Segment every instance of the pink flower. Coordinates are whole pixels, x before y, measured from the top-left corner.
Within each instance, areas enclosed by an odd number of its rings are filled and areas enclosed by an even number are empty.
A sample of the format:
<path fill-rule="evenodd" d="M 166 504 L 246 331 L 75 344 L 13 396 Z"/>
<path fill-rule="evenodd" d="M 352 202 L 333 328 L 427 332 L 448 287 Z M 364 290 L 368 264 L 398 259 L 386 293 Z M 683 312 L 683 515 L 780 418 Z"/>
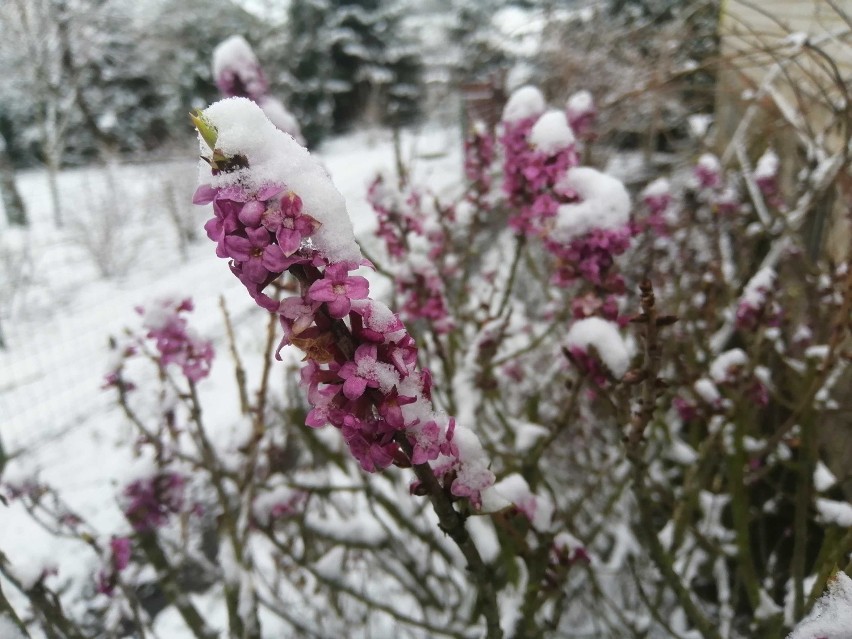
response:
<path fill-rule="evenodd" d="M 307 293 L 307 298 L 320 302 L 326 302 L 329 314 L 334 318 L 344 318 L 351 310 L 351 300 L 367 298 L 369 293 L 369 285 L 366 279 L 360 276 L 350 276 L 348 266 L 342 262 L 327 266 L 323 279 L 318 280 L 311 285 Z"/>
<path fill-rule="evenodd" d="M 349 400 L 356 400 L 364 393 L 367 387 L 378 388 L 379 384 L 374 375 L 374 370 L 376 365 L 377 347 L 373 344 L 362 344 L 356 349 L 353 362 L 347 362 L 343 365 L 338 373 L 341 379 L 345 380 L 343 386 L 343 393 Z"/>
<path fill-rule="evenodd" d="M 134 481 L 125 488 L 124 493 L 129 502 L 124 511 L 125 516 L 136 531 L 145 532 L 152 530 L 165 524 L 169 515 L 180 512 L 183 505 L 184 481 L 183 477 L 174 472 L 160 472 L 152 477 Z"/>
<path fill-rule="evenodd" d="M 280 247 L 271 243 L 269 233 L 265 228 L 245 228 L 246 237 L 231 235 L 225 238 L 224 244 L 229 256 L 233 258 L 240 266 L 244 275 L 252 282 L 257 283 L 264 282 L 271 273 L 281 273 L 290 265 Z"/>

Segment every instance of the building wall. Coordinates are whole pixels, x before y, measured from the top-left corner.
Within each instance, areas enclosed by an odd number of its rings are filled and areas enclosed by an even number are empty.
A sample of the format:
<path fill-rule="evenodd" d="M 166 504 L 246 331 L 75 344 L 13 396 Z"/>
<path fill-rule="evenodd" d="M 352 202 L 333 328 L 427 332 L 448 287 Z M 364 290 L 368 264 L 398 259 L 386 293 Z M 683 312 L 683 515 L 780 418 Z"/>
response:
<path fill-rule="evenodd" d="M 848 92 L 852 91 L 852 0 L 723 0 L 719 26 L 721 56 L 716 104 L 717 152 L 724 156 L 727 145 L 746 117 L 749 124 L 745 142 L 753 158 L 771 144 L 782 158 L 782 183 L 791 184 L 804 159 L 802 138 L 815 140 L 824 154 L 838 153 L 848 143 L 851 114 Z M 847 257 L 849 242 L 849 204 L 852 194 L 844 191 L 835 194 L 822 213 L 825 219 L 808 220 L 806 231 L 825 228 L 812 242 L 813 252 L 826 251 L 835 261 Z M 773 80 L 767 87 L 767 77 Z"/>

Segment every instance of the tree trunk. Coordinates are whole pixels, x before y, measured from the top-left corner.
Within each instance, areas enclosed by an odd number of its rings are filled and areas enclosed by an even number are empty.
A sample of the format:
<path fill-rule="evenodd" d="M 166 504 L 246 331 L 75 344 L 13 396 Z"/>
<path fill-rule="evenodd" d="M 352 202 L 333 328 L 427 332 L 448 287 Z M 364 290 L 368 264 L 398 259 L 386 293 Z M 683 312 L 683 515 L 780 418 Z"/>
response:
<path fill-rule="evenodd" d="M 7 155 L 5 140 L 0 135 L 0 196 L 9 225 L 18 226 L 28 226 L 28 219 L 25 206 L 16 186 L 14 169 Z"/>

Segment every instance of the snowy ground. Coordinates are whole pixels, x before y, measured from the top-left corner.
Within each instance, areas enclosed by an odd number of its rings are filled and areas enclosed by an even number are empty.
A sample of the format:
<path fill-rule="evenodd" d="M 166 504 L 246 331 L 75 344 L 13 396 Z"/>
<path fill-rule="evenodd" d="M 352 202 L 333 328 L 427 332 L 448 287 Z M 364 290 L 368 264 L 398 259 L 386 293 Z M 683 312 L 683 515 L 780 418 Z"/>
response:
<path fill-rule="evenodd" d="M 186 161 L 64 171 L 60 178 L 65 226 L 55 229 L 44 171 L 21 172 L 18 182 L 32 222 L 25 232 L 0 226 L 0 319 L 8 348 L 0 351 L 0 439 L 8 455 L 18 456 L 7 468 L 6 475 L 37 475 L 43 482 L 58 488 L 69 505 L 106 536 L 126 526 L 115 504 L 117 490 L 131 465 L 130 430 L 115 404 L 113 394 L 100 389 L 109 364 L 108 337 L 140 322 L 133 308 L 164 296 L 192 296 L 197 306 L 190 323 L 219 344 L 217 360 L 206 393 L 217 400 L 217 422 L 226 429 L 229 416 L 237 413 L 237 398 L 233 386 L 219 394 L 216 387 L 227 384 L 231 365 L 222 346 L 224 332 L 218 307 L 219 295 L 224 296 L 243 344 L 253 344 L 251 333 L 262 329 L 265 318 L 213 250 L 201 227 L 209 213 L 188 203 L 195 186 L 194 149 L 189 148 Z M 392 172 L 394 163 L 390 134 L 374 130 L 336 139 L 323 146 L 319 154 L 347 201 L 357 236 L 369 246 L 375 217 L 365 198 L 366 186 L 378 170 Z M 60 578 L 92 573 L 98 563 L 92 554 L 56 540 L 37 527 L 16 504 L 0 508 L 0 547 L 22 574 L 37 571 L 46 564 L 56 566 Z M 407 159 L 413 159 L 418 181 L 436 190 L 459 177 L 461 144 L 457 132 L 435 129 L 404 136 L 402 148 Z M 181 256 L 176 227 L 163 210 L 166 197 L 179 204 L 177 210 L 197 227 L 200 238 Z M 102 278 L 92 257 L 93 252 L 110 257 L 117 275 Z M 113 232 L 94 251 L 83 248 L 83 239 L 99 237 L 105 228 Z"/>

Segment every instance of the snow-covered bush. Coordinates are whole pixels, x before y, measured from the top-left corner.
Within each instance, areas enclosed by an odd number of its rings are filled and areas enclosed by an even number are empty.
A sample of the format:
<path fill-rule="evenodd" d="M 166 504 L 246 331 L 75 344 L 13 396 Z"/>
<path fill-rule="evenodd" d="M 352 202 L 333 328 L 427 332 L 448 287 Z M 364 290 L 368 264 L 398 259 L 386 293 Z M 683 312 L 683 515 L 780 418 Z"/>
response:
<path fill-rule="evenodd" d="M 595 105 L 584 96 L 553 109 L 538 88 L 525 86 L 510 96 L 498 134 L 472 125 L 459 187 L 436 190 L 403 174 L 377 176 L 367 192 L 378 222 L 376 237 L 356 242 L 344 200 L 324 168 L 245 96 L 223 100 L 195 115 L 202 159 L 194 202 L 212 207 L 205 229 L 215 248 L 269 324 L 250 336 L 263 355 L 247 355 L 239 336 L 252 322 L 232 322 L 224 303 L 219 359 L 233 369 L 233 382 L 215 365 L 213 341 L 192 329 L 190 300 L 165 299 L 141 308 L 141 326 L 111 343 L 116 357 L 105 384 L 135 431 L 134 466 L 115 496 L 127 524 L 107 531 L 81 518 L 54 491 L 11 461 L 2 478 L 4 498 L 21 503 L 50 531 L 85 543 L 94 561 L 87 583 L 65 583 L 48 562 L 0 555 L 0 574 L 26 607 L 0 601 L 0 620 L 34 636 L 86 636 L 387 637 L 781 637 L 847 637 L 851 512 L 837 458 L 826 454 L 828 424 L 847 408 L 852 274 L 845 263 L 812 262 L 802 247 L 800 222 L 847 168 L 844 156 L 828 156 L 787 189 L 776 179 L 783 159 L 760 147 L 756 166 L 695 150 L 692 166 L 648 181 L 635 198 L 619 180 L 580 161 L 595 138 Z M 231 388 L 237 414 L 224 410 L 223 388 Z M 391 281 L 387 300 L 375 297 L 384 277 Z"/>

